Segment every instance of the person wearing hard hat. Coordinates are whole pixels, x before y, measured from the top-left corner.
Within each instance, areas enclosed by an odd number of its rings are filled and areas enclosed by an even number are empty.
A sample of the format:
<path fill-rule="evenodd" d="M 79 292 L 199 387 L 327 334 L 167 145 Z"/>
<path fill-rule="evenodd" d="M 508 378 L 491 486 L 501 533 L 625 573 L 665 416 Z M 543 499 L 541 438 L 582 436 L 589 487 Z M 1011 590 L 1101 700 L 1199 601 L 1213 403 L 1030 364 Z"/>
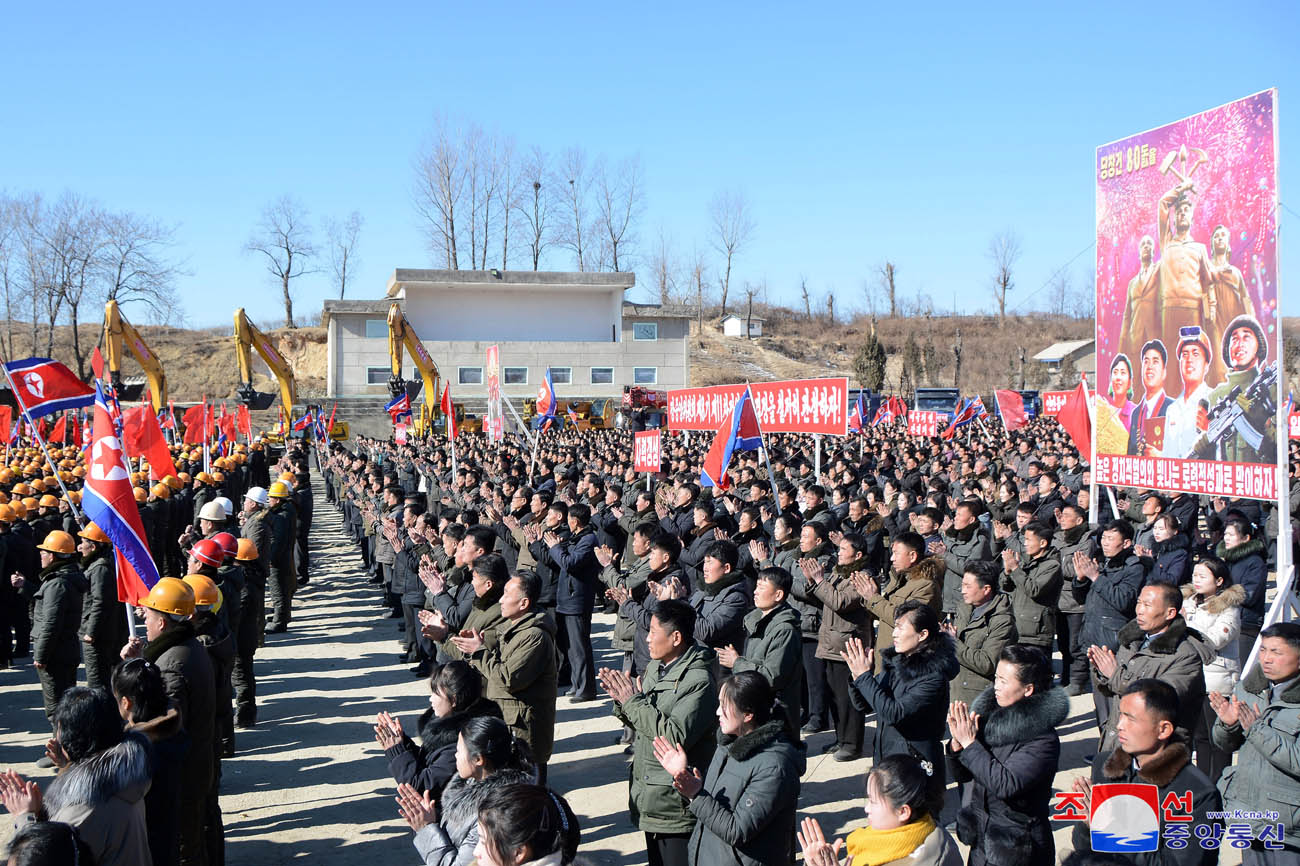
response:
<path fill-rule="evenodd" d="M 179 543 L 183 553 L 188 557 L 190 549 L 195 542 L 202 539 L 210 539 L 218 533 L 226 530 L 227 518 L 227 513 L 223 505 L 214 499 L 205 503 L 200 509 L 196 521 L 198 529 L 197 534 L 193 526 L 187 527 L 184 533 L 179 537 Z"/>
<path fill-rule="evenodd" d="M 261 644 L 265 613 L 265 574 L 258 569 L 258 548 L 252 538 L 244 537 L 238 539 L 233 567 L 239 568 L 243 575 L 243 588 L 240 596 L 241 612 L 236 633 L 236 659 L 232 676 L 236 705 L 235 724 L 240 727 L 252 727 L 256 722 L 256 688 L 253 661 L 256 650 Z"/>
<path fill-rule="evenodd" d="M 209 472 L 201 471 L 194 477 L 193 486 L 193 509 L 195 516 L 193 527 L 197 534 L 199 528 L 198 521 L 202 507 L 221 494 L 217 488 L 214 476 Z"/>
<path fill-rule="evenodd" d="M 38 546 L 41 568 L 37 577 L 39 585 L 35 593 L 34 619 L 32 635 L 34 663 L 40 679 L 46 715 L 51 721 L 61 695 L 76 683 L 76 671 L 81 660 L 80 641 L 77 635 L 82 613 L 83 599 L 89 585 L 77 561 L 76 543 L 68 533 L 56 530 L 49 533 Z"/>
<path fill-rule="evenodd" d="M 159 667 L 171 702 L 179 709 L 183 726 L 190 736 L 190 748 L 182 765 L 179 815 L 181 864 L 204 864 L 207 860 L 203 834 L 207 799 L 214 783 L 215 754 L 214 745 L 216 676 L 207 650 L 197 639 L 191 617 L 195 611 L 195 594 L 190 586 L 179 578 L 163 577 L 140 603 L 143 609 L 147 643 L 133 636 L 121 652 L 123 658 L 143 657 Z"/>
<path fill-rule="evenodd" d="M 80 636 L 88 686 L 111 691 L 112 670 L 118 660 L 120 649 L 127 637 L 124 605 L 118 601 L 115 560 L 110 540 L 100 527 L 91 522 L 78 533 L 79 540 L 78 549 L 82 557 L 80 565 L 89 587 L 84 601 L 80 624 Z"/>
<path fill-rule="evenodd" d="M 296 586 L 296 576 L 294 568 L 295 516 L 291 490 L 284 481 L 275 481 L 267 493 L 270 503 L 267 519 L 269 524 L 271 539 L 268 567 L 268 588 L 273 610 L 273 621 L 267 631 L 277 633 L 286 632 L 292 613 L 292 599 Z"/>
<path fill-rule="evenodd" d="M 196 636 L 208 651 L 216 679 L 215 704 L 214 759 L 218 779 L 220 776 L 220 758 L 233 756 L 233 713 L 231 676 L 236 656 L 236 640 L 220 614 L 226 600 L 212 576 L 204 572 L 216 570 L 206 564 L 201 571 L 189 574 L 184 579 L 194 592 L 196 608 L 192 618 Z M 228 741 L 232 748 L 226 755 L 225 745 Z"/>
<path fill-rule="evenodd" d="M 294 498 L 297 512 L 296 529 L 297 556 L 296 563 L 298 586 L 308 585 L 309 577 L 309 535 L 313 517 L 314 504 L 309 472 L 305 465 L 301 465 L 291 484 L 294 491 Z"/>
<path fill-rule="evenodd" d="M 151 516 L 152 534 L 148 540 L 150 550 L 159 574 L 167 574 L 167 541 L 180 527 L 173 527 L 169 502 L 172 488 L 160 481 L 150 487 L 145 505 L 142 510 L 147 510 Z"/>
<path fill-rule="evenodd" d="M 258 603 L 257 645 L 261 647 L 265 625 L 265 599 L 269 574 L 269 562 L 272 546 L 271 521 L 269 517 L 269 498 L 265 488 L 254 486 L 247 491 L 243 500 L 240 518 L 240 537 L 252 541 L 257 556 L 244 560 L 246 585 L 254 588 L 264 601 Z"/>
<path fill-rule="evenodd" d="M 21 520 L 12 504 L 0 505 L 0 540 L 4 548 L 4 574 L 8 575 L 5 582 L 18 596 L 15 605 L 10 608 L 10 617 L 13 629 L 13 659 L 30 655 L 30 637 L 35 604 L 34 597 L 39 585 L 35 578 L 39 568 L 37 552 L 30 535 L 30 527 Z"/>

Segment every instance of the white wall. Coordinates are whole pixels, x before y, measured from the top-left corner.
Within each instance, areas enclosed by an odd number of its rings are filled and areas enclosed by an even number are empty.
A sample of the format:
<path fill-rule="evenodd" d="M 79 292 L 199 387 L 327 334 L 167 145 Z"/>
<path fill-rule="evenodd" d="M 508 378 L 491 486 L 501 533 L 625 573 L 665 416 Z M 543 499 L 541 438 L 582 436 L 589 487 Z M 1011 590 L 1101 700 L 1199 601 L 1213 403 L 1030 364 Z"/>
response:
<path fill-rule="evenodd" d="M 622 290 L 521 290 L 476 288 L 471 290 L 456 289 L 408 292 L 404 302 L 405 312 L 415 330 L 425 342 L 454 341 L 488 341 L 493 342 L 528 341 L 610 341 L 619 337 Z"/>

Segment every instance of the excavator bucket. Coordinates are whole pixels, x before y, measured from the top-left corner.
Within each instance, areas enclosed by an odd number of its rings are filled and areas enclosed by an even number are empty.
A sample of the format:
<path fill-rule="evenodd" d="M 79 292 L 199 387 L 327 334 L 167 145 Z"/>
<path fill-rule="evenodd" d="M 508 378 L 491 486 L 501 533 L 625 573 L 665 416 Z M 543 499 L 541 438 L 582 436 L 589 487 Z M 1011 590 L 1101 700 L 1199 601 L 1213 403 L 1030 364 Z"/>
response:
<path fill-rule="evenodd" d="M 252 410 L 267 410 L 277 401 L 278 393 L 259 392 L 247 386 L 241 386 L 238 390 L 238 399 Z"/>

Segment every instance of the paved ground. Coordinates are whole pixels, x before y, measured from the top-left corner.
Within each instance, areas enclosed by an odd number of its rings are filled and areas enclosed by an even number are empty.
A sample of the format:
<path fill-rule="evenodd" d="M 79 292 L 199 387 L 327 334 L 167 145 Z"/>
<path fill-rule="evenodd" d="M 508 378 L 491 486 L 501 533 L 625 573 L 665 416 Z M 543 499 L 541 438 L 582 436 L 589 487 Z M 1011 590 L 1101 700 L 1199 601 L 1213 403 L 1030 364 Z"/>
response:
<path fill-rule="evenodd" d="M 383 618 L 375 589 L 360 572 L 360 559 L 343 537 L 337 512 L 318 498 L 316 528 L 312 541 L 313 581 L 298 597 L 297 614 L 288 634 L 270 635 L 255 661 L 260 690 L 258 728 L 238 733 L 237 756 L 225 762 L 221 796 L 227 836 L 227 862 L 241 866 L 271 866 L 310 857 L 315 866 L 352 866 L 362 857 L 386 863 L 416 862 L 409 834 L 392 800 L 394 786 L 371 728 L 380 709 L 398 714 L 410 732 L 427 703 L 427 687 L 398 663 L 397 620 Z M 643 840 L 627 821 L 627 764 L 616 739 L 620 731 L 605 701 L 572 706 L 560 698 L 556 753 L 550 766 L 552 784 L 569 798 L 583 824 L 582 855 L 595 866 L 631 866 L 645 862 Z M 0 674 L 0 765 L 45 782 L 50 774 L 33 767 L 48 733 L 34 671 L 29 663 Z M 862 823 L 862 784 L 868 761 L 839 764 L 819 753 L 831 735 L 811 737 L 809 765 L 800 796 L 800 813 L 819 816 L 826 831 L 844 833 Z M 1062 728 L 1064 744 L 1058 788 L 1080 773 L 1096 742 L 1090 696 L 1073 698 L 1071 715 Z M 599 664 L 616 665 L 619 659 L 609 644 L 614 617 L 597 615 L 594 629 Z M 1056 833 L 1059 850 L 1068 850 L 1068 826 Z M 10 837 L 10 823 L 0 820 L 0 846 Z"/>

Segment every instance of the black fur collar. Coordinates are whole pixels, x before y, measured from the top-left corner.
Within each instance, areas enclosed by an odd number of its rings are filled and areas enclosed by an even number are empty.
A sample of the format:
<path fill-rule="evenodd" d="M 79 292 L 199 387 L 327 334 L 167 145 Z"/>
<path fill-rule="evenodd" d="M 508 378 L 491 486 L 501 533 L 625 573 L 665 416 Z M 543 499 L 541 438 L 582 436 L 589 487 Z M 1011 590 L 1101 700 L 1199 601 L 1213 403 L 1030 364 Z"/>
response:
<path fill-rule="evenodd" d="M 1249 556 L 1258 554 L 1262 556 L 1266 555 L 1266 547 L 1262 538 L 1252 537 L 1249 541 L 1230 549 L 1221 541 L 1216 548 L 1216 555 L 1230 564 L 1235 563 Z"/>
<path fill-rule="evenodd" d="M 882 655 L 885 667 L 895 685 L 932 674 L 938 674 L 947 679 L 954 677 L 959 671 L 953 640 L 946 635 L 919 647 L 909 654 L 901 655 L 892 646 L 884 649 Z"/>
<path fill-rule="evenodd" d="M 1163 632 L 1153 638 L 1147 649 L 1152 653 L 1170 654 L 1176 652 L 1184 639 L 1195 639 L 1203 642 L 1203 638 L 1198 631 L 1189 627 L 1183 617 L 1179 615 L 1174 618 Z M 1146 639 L 1145 633 L 1138 625 L 1136 619 L 1129 621 L 1118 633 L 1119 645 L 1140 644 Z"/>
<path fill-rule="evenodd" d="M 427 752 L 432 752 L 448 746 L 454 747 L 461 731 L 466 723 L 472 718 L 486 716 L 502 718 L 502 713 L 496 703 L 481 697 L 477 702 L 462 711 L 454 712 L 443 718 L 434 716 L 431 709 L 421 717 L 419 727 L 422 748 Z"/>
<path fill-rule="evenodd" d="M 989 686 L 972 702 L 971 711 L 982 719 L 981 735 L 987 746 L 998 746 L 1028 741 L 1057 728 L 1069 715 L 1069 699 L 1062 688 L 1053 688 L 1040 694 L 1035 693 L 1006 708 L 997 705 L 993 688 Z"/>
<path fill-rule="evenodd" d="M 787 738 L 784 722 L 777 719 L 772 719 L 750 732 L 736 737 L 719 734 L 719 743 L 725 747 L 733 759 L 742 761 L 747 760 L 767 746 L 781 738 Z"/>
<path fill-rule="evenodd" d="M 1271 687 L 1258 665 L 1254 665 L 1242 684 L 1244 689 L 1252 694 L 1261 695 L 1266 695 Z M 1287 690 L 1282 693 L 1280 701 L 1290 704 L 1300 704 L 1300 680 L 1296 680 Z"/>

